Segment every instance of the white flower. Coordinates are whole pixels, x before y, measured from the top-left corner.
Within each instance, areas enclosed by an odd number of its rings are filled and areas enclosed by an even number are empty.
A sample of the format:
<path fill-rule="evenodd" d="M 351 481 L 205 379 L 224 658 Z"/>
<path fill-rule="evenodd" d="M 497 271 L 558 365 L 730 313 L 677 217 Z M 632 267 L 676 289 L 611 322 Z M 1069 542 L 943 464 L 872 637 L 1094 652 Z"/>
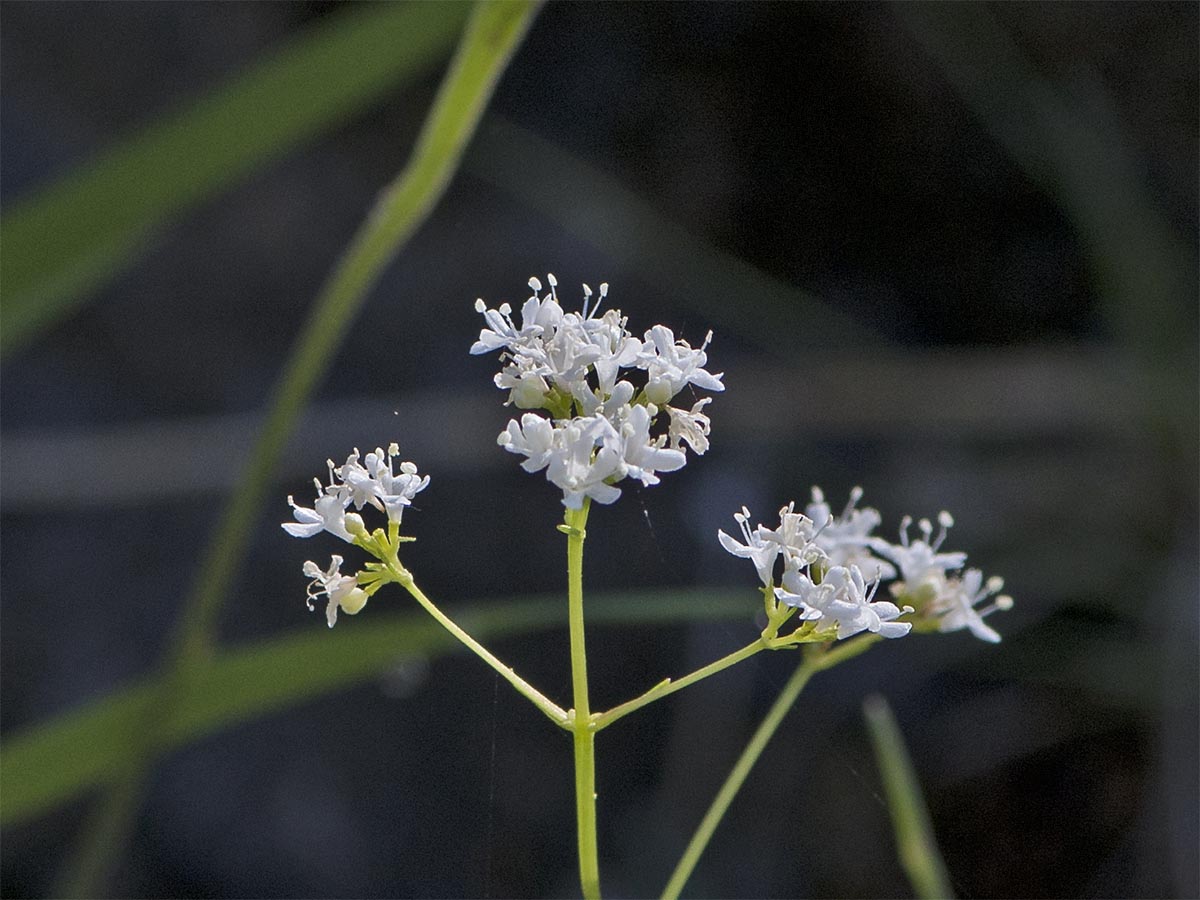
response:
<path fill-rule="evenodd" d="M 780 526 L 772 531 L 760 524 L 751 529 L 748 509 L 736 515 L 745 544 L 719 531 L 720 544 L 730 553 L 753 561 L 763 586 L 773 587 L 776 600 L 798 610 L 798 621 L 812 622 L 817 633 L 835 629 L 839 640 L 866 631 L 890 639 L 910 633 L 913 623 L 896 621 L 900 616 L 916 612 L 923 623 L 936 624 L 943 633 L 966 628 L 981 639 L 996 643 L 1001 637 L 983 621 L 988 614 L 1012 607 L 1012 598 L 1002 595 L 981 609 L 979 605 L 1002 590 L 1003 580 L 994 577 L 984 584 L 980 570 L 972 569 L 961 575 L 950 574 L 963 568 L 967 554 L 939 552 L 953 521 L 947 511 L 938 515 L 940 530 L 935 538 L 932 522 L 921 520 L 918 524 L 921 538 L 909 541 L 910 517 L 902 519 L 899 545 L 870 535 L 880 521 L 876 510 L 855 508 L 863 493 L 855 487 L 842 514 L 835 519 L 819 488 L 813 488 L 812 501 L 806 508 L 807 515 L 796 513 L 794 503 L 780 509 Z M 896 576 L 896 568 L 870 555 L 868 549 L 884 555 L 895 562 L 903 579 L 890 584 L 891 593 L 905 606 L 875 598 L 880 582 Z M 774 565 L 780 555 L 785 559 L 779 586 L 774 586 Z"/>
<path fill-rule="evenodd" d="M 947 632 L 968 628 L 976 637 L 991 643 L 998 643 L 1001 639 L 1000 635 L 983 621 L 984 617 L 998 610 L 1009 610 L 1013 604 L 1012 598 L 1006 595 L 998 595 L 993 603 L 981 609 L 975 609 L 980 602 L 998 593 L 1003 587 L 1003 579 L 993 576 L 984 585 L 981 571 L 977 569 L 968 569 L 961 578 L 947 579 L 943 590 L 938 593 L 928 612 L 940 616 L 939 631 Z"/>
<path fill-rule="evenodd" d="M 511 318 L 511 307 L 505 302 L 497 309 L 489 310 L 482 299 L 476 300 L 475 309 L 484 315 L 488 328 L 481 330 L 480 339 L 471 347 L 470 354 L 476 355 L 500 349 L 509 349 L 524 344 L 557 327 L 563 316 L 563 312 L 557 301 L 554 290 L 557 282 L 550 276 L 551 292 L 545 299 L 539 299 L 537 292 L 541 290 L 541 283 L 535 278 L 529 279 L 529 285 L 535 292 L 521 308 L 522 326 L 517 328 Z"/>
<path fill-rule="evenodd" d="M 782 586 L 774 589 L 776 599 L 799 610 L 798 619 L 805 621 L 817 620 L 826 615 L 824 611 L 834 599 L 832 585 L 823 585 L 813 581 L 807 571 L 795 569 L 785 569 L 782 579 Z"/>
<path fill-rule="evenodd" d="M 722 374 L 712 375 L 703 368 L 707 360 L 705 350 L 711 340 L 711 331 L 699 349 L 692 349 L 686 341 L 676 341 L 671 330 L 661 325 L 657 325 L 645 333 L 644 342 L 637 359 L 637 366 L 647 371 L 646 395 L 650 402 L 664 406 L 689 383 L 704 389 L 717 392 L 723 391 Z"/>
<path fill-rule="evenodd" d="M 585 496 L 604 504 L 610 504 L 619 498 L 621 491 L 605 481 L 619 476 L 623 465 L 620 450 L 620 436 L 612 424 L 603 416 L 580 417 L 556 423 L 532 413 L 525 413 L 519 422 L 513 419 L 498 437 L 498 443 L 508 451 L 529 457 L 520 465 L 530 474 L 546 468 L 546 478 L 564 492 L 563 502 L 568 508 L 579 509 Z"/>
<path fill-rule="evenodd" d="M 817 629 L 836 629 L 838 639 L 844 639 L 864 631 L 876 633 L 885 638 L 897 638 L 908 634 L 912 627 L 911 623 L 893 621 L 901 615 L 913 611 L 912 607 L 900 608 L 888 601 L 874 601 L 878 580 L 867 583 L 858 566 L 834 566 L 826 572 L 820 583 L 816 583 L 803 571 L 785 570 L 782 587 L 775 590 L 777 600 L 800 610 L 799 620 L 818 622 Z"/>
<path fill-rule="evenodd" d="M 307 604 L 310 611 L 314 610 L 314 601 L 323 596 L 327 597 L 326 617 L 330 629 L 335 625 L 339 607 L 351 615 L 358 613 L 366 604 L 368 597 L 365 591 L 359 587 L 354 577 L 340 574 L 340 567 L 344 559 L 338 555 L 333 555 L 329 569 L 323 572 L 315 562 L 306 561 L 303 566 L 303 574 L 312 580 L 307 590 Z"/>
<path fill-rule="evenodd" d="M 892 565 L 869 554 L 871 534 L 881 521 L 881 515 L 873 508 L 856 509 L 857 504 L 864 493 L 860 487 L 853 488 L 846 506 L 838 517 L 834 517 L 821 489 L 813 486 L 811 503 L 806 506 L 806 514 L 812 519 L 816 532 L 814 541 L 828 557 L 831 564 L 837 566 L 858 565 L 868 577 L 886 580 L 896 577 L 896 570 Z"/>
<path fill-rule="evenodd" d="M 497 387 L 511 391 L 508 402 L 520 409 L 539 409 L 545 405 L 550 386 L 542 375 L 535 368 L 525 368 L 515 363 L 506 367 L 496 375 L 494 381 Z"/>
<path fill-rule="evenodd" d="M 845 567 L 835 566 L 828 570 L 822 580 L 822 585 L 832 585 L 835 600 L 825 612 L 826 617 L 837 622 L 839 640 L 863 631 L 880 634 L 883 638 L 898 638 L 911 632 L 912 624 L 891 621 L 903 614 L 913 612 L 913 607 L 907 606 L 902 609 L 888 601 L 873 601 L 879 583 L 878 579 L 872 580 L 868 588 L 861 570 L 856 566 Z"/>
<path fill-rule="evenodd" d="M 786 568 L 798 569 L 824 559 L 825 555 L 814 542 L 814 523 L 807 516 L 795 512 L 793 502 L 779 510 L 780 526 L 773 531 L 760 525 L 759 532 L 764 540 L 778 544 L 784 556 Z"/>
<path fill-rule="evenodd" d="M 353 536 L 347 531 L 345 521 L 345 511 L 348 500 L 338 493 L 325 493 L 318 480 L 316 483 L 319 493 L 313 508 L 300 507 L 292 496 L 288 495 L 288 503 L 293 507 L 296 523 L 281 523 L 284 530 L 294 537 L 307 538 L 326 530 L 348 542 L 353 542 Z"/>
<path fill-rule="evenodd" d="M 752 530 L 749 523 L 751 514 L 747 508 L 743 506 L 740 512 L 734 515 L 746 543 L 740 543 L 723 531 L 718 530 L 718 537 L 722 547 L 735 556 L 751 560 L 764 587 L 772 586 L 774 578 L 773 573 L 775 562 L 782 548 L 778 541 L 764 539 L 764 530 L 761 525 Z"/>
<path fill-rule="evenodd" d="M 535 293 L 523 305 L 519 327 L 507 303 L 490 310 L 481 299 L 475 305 L 487 323 L 471 350 L 473 354 L 499 350 L 503 366 L 493 381 L 509 393 L 506 403 L 524 409 L 550 411 L 552 419 L 529 413 L 511 421 L 497 441 L 509 451 L 527 458 L 520 464 L 528 472 L 546 471 L 546 478 L 561 489 L 567 508 L 579 508 L 586 498 L 612 504 L 621 494 L 616 484 L 628 476 L 648 486 L 660 483 L 659 473 L 674 471 L 686 464 L 685 445 L 700 455 L 708 449 L 711 422 L 702 411 L 709 399 L 701 399 L 688 411 L 666 407 L 665 403 L 687 384 L 723 391 L 720 378 L 705 371 L 707 340 L 695 350 L 661 325 L 646 333 L 646 343 L 630 334 L 620 310 L 599 311 L 609 286 L 602 283 L 594 305 L 592 290 L 585 284 L 583 310 L 565 313 L 558 302 L 554 275 L 546 276 L 551 290 L 541 297 L 542 283 L 534 277 L 528 282 Z M 621 376 L 639 369 L 647 373 L 643 389 Z"/>
<path fill-rule="evenodd" d="M 901 577 L 910 591 L 917 591 L 923 582 L 945 576 L 947 572 L 960 569 L 965 564 L 966 554 L 961 552 L 947 553 L 938 553 L 953 519 L 948 512 L 943 511 L 938 518 L 940 529 L 936 539 L 932 538 L 933 528 L 928 519 L 922 519 L 918 524 L 922 537 L 910 543 L 908 531 L 913 519 L 906 515 L 902 520 L 900 530 L 901 543 L 897 545 L 880 538 L 870 538 L 870 546 L 876 552 L 892 560 L 899 569 Z"/>
<path fill-rule="evenodd" d="M 626 320 L 618 310 L 609 310 L 599 319 L 583 317 L 582 326 L 589 339 L 599 352 L 593 364 L 596 373 L 599 393 L 603 396 L 611 393 L 621 368 L 633 366 L 641 352 L 642 344 L 640 340 L 629 333 L 626 328 Z M 603 285 L 605 295 L 607 291 L 607 285 Z"/>
<path fill-rule="evenodd" d="M 404 507 L 411 505 L 413 497 L 429 485 L 430 476 L 420 476 L 414 463 L 407 461 L 401 463 L 399 473 L 394 472 L 393 459 L 400 452 L 393 442 L 385 453 L 380 447 L 371 452 L 361 461 L 357 447 L 342 466 L 336 466 L 329 460 L 330 485 L 324 486 L 315 480 L 318 495 L 313 508 L 300 507 L 290 495 L 287 500 L 293 508 L 296 522 L 283 523 L 282 527 L 294 537 L 310 537 L 322 531 L 328 531 L 348 542 L 353 542 L 354 536 L 347 526 L 347 510 L 352 504 L 357 510 L 369 505 L 385 513 L 390 521 L 400 523 Z M 356 519 L 358 514 L 349 514 Z"/>
<path fill-rule="evenodd" d="M 687 461 L 683 451 L 662 447 L 650 435 L 651 413 L 647 406 L 631 406 L 620 429 L 622 448 L 623 475 L 640 480 L 644 486 L 656 485 L 660 481 L 655 471 L 671 472 L 682 468 Z"/>
<path fill-rule="evenodd" d="M 393 471 L 393 458 L 399 454 L 398 446 L 393 442 L 385 453 L 382 447 L 368 453 L 360 465 L 357 447 L 343 466 L 331 469 L 335 477 L 344 483 L 349 502 L 359 509 L 368 504 L 386 513 L 390 521 L 401 523 L 403 508 L 409 506 L 416 494 L 428 486 L 430 478 L 418 476 L 416 465 L 410 461 L 401 462 L 399 475 Z M 337 489 L 336 483 L 329 489 Z"/>
<path fill-rule="evenodd" d="M 561 448 L 561 441 L 556 441 L 557 432 L 550 420 L 532 413 L 526 413 L 521 418 L 520 424 L 515 419 L 510 421 L 505 431 L 500 434 L 497 439 L 498 444 L 507 450 L 528 457 L 520 466 L 529 473 L 540 471 L 548 466 L 556 450 Z"/>
<path fill-rule="evenodd" d="M 668 432 L 671 448 L 680 449 L 685 442 L 697 455 L 703 455 L 709 448 L 708 436 L 711 430 L 710 419 L 701 412 L 704 406 L 710 403 L 713 398 L 703 398 L 695 403 L 690 411 L 686 411 L 667 406 L 666 411 L 669 417 L 669 428 Z"/>
<path fill-rule="evenodd" d="M 571 420 L 561 430 L 561 451 L 553 456 L 547 469 L 547 479 L 564 491 L 563 503 L 569 509 L 580 509 L 586 496 L 602 504 L 611 504 L 619 498 L 621 491 L 605 481 L 618 475 L 621 465 L 620 454 L 616 446 L 619 439 L 611 423 L 601 415 Z"/>

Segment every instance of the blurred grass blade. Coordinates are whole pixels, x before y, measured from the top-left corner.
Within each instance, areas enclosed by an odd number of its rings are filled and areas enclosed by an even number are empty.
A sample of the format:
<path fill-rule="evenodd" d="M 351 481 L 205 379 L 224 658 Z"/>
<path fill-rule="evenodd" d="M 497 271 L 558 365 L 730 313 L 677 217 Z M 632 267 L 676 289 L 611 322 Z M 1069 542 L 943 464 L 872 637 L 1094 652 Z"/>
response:
<path fill-rule="evenodd" d="M 702 239 L 658 211 L 653 204 L 615 178 L 546 139 L 498 115 L 490 113 L 463 164 L 468 171 L 542 213 L 578 239 L 599 249 L 619 268 L 635 270 L 665 294 L 682 299 L 724 333 L 735 334 L 753 344 L 764 345 L 785 358 L 795 356 L 796 347 L 824 346 L 838 342 L 861 346 L 878 346 L 885 341 L 868 323 Z M 749 298 L 755 314 L 746 316 L 747 305 L 729 298 Z M 607 279 L 617 281 L 617 271 L 609 270 Z"/>
<path fill-rule="evenodd" d="M 377 676 L 404 660 L 431 659 L 464 648 L 421 610 L 391 615 L 379 613 L 385 601 L 376 600 L 365 617 L 345 622 L 331 632 L 321 626 L 217 654 L 196 672 L 178 707 L 166 711 L 160 749 L 170 749 L 225 728 L 336 691 Z M 120 770 L 133 731 L 146 722 L 146 706 L 157 698 L 156 684 L 141 682 L 48 722 L 30 728 L 5 742 L 0 752 L 0 822 L 7 824 L 27 819 L 108 780 Z M 594 624 L 673 624 L 677 622 L 745 618 L 753 614 L 753 603 L 745 595 L 727 592 L 668 592 L 645 592 L 589 596 L 589 621 Z M 493 641 L 529 632 L 565 626 L 566 604 L 561 596 L 488 601 L 453 612 L 455 619 L 479 639 Z"/>
<path fill-rule="evenodd" d="M 884 787 L 893 824 L 899 857 L 917 896 L 926 900 L 942 900 L 953 897 L 945 867 L 940 855 L 913 767 L 895 718 L 886 700 L 881 695 L 873 695 L 864 700 L 864 713 Z"/>
<path fill-rule="evenodd" d="M 1179 427 L 1189 437 L 1196 428 L 1195 377 L 1176 361 L 1194 357 L 1196 344 L 1195 306 L 1197 255 L 1194 237 L 1187 236 L 1160 205 L 1148 174 L 1153 169 L 1100 73 L 1080 65 L 1067 75 L 1043 73 L 1010 31 L 996 7 L 977 3 L 944 4 L 896 3 L 887 8 L 926 51 L 978 120 L 1037 185 L 1058 204 L 1079 236 L 1098 293 L 1112 322 L 1112 334 L 1128 342 L 1159 379 L 1151 385 L 1143 405 L 1161 418 L 1153 427 Z"/>
<path fill-rule="evenodd" d="M 442 197 L 501 77 L 541 5 L 537 2 L 479 2 L 474 4 L 456 50 L 406 165 L 382 192 L 318 294 L 272 392 L 267 417 L 235 489 L 204 552 L 193 588 L 186 600 L 173 643 L 164 656 L 163 675 L 154 687 L 155 700 L 144 706 L 146 717 L 125 748 L 124 770 L 101 796 L 53 891 L 64 897 L 94 897 L 102 893 L 109 872 L 125 852 L 147 775 L 153 764 L 170 711 L 189 694 L 194 676 L 214 651 L 217 618 L 269 493 L 277 460 L 298 418 L 379 277 Z"/>
<path fill-rule="evenodd" d="M 157 226 L 234 183 L 299 143 L 344 122 L 400 83 L 413 79 L 449 55 L 471 7 L 464 3 L 388 3 L 344 9 L 182 112 L 161 119 L 112 147 L 96 160 L 14 205 L 0 222 L 0 257 L 3 261 L 2 302 L 0 306 L 0 352 L 5 354 L 35 337 L 82 303 L 86 295 L 125 266 Z"/>

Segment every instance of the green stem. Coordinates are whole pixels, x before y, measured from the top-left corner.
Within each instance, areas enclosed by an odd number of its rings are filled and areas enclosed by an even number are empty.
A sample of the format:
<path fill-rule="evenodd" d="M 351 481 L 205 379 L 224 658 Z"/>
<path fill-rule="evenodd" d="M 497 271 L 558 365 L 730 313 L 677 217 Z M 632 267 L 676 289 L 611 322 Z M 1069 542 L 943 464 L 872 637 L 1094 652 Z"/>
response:
<path fill-rule="evenodd" d="M 764 650 L 778 650 L 820 640 L 811 634 L 800 630 L 782 638 L 778 637 L 779 628 L 794 615 L 795 609 L 775 603 L 772 588 L 768 586 L 764 590 L 768 623 L 756 641 L 688 675 L 676 680 L 668 678 L 637 697 L 594 717 L 595 730 L 599 730 L 642 707 L 717 673 Z"/>
<path fill-rule="evenodd" d="M 898 725 L 886 700 L 881 695 L 873 695 L 864 701 L 863 708 L 888 802 L 888 809 L 893 825 L 899 858 L 917 897 L 927 900 L 941 900 L 954 897 L 944 863 L 939 852 L 930 819 L 913 765 Z"/>
<path fill-rule="evenodd" d="M 574 738 L 575 782 L 579 868 L 583 896 L 588 900 L 597 900 L 600 896 L 597 832 L 594 746 L 595 732 L 589 705 L 584 626 L 582 577 L 583 567 L 583 547 L 590 500 L 585 498 L 581 510 L 566 509 L 563 529 L 568 539 L 568 593 L 570 646 L 574 708 L 571 713 L 570 725 Z"/>
<path fill-rule="evenodd" d="M 392 570 L 398 581 L 424 608 L 443 627 L 502 676 L 521 694 L 532 702 L 557 725 L 568 729 L 568 713 L 515 673 L 514 669 L 506 665 L 445 614 L 417 587 L 410 574 L 402 569 L 398 572 Z"/>
<path fill-rule="evenodd" d="M 738 759 L 696 830 L 662 894 L 663 900 L 677 900 L 683 888 L 724 815 L 769 741 L 793 705 L 805 686 L 814 674 L 861 653 L 878 640 L 878 635 L 867 635 L 824 650 L 806 651 L 804 659 L 790 678 Z"/>
<path fill-rule="evenodd" d="M 668 678 L 637 697 L 596 716 L 594 720 L 595 731 L 603 729 L 619 719 L 649 704 L 721 671 L 768 648 L 763 639 L 759 638 L 749 645 L 703 667 L 684 677 L 674 680 Z"/>
<path fill-rule="evenodd" d="M 162 728 L 197 670 L 212 655 L 217 618 L 273 481 L 273 467 L 310 393 L 322 377 L 355 316 L 379 276 L 444 193 L 500 77 L 538 9 L 538 2 L 488 3 L 477 3 L 407 165 L 381 196 L 322 289 L 274 390 L 269 414 L 238 485 L 210 541 L 173 642 L 163 663 L 156 699 L 147 705 L 146 719 L 131 735 L 125 765 L 91 815 L 53 893 L 58 896 L 99 897 L 112 866 L 122 855 L 140 801 L 143 781 L 155 758 Z"/>

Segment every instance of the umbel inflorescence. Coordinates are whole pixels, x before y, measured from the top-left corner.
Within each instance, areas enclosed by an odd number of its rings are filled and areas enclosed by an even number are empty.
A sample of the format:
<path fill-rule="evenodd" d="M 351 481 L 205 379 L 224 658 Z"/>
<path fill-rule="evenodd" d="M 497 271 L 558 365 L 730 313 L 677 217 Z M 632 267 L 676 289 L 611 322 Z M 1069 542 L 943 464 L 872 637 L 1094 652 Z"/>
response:
<path fill-rule="evenodd" d="M 547 275 L 547 288 L 535 277 L 516 321 L 509 303 L 490 309 L 482 299 L 474 305 L 486 322 L 470 353 L 499 352 L 502 365 L 493 382 L 508 393 L 506 404 L 526 411 L 497 436 L 500 447 L 523 458 L 522 469 L 540 473 L 561 491 L 563 506 L 577 511 L 588 500 L 610 505 L 621 496 L 620 482 L 632 477 L 646 487 L 660 483 L 659 474 L 683 468 L 689 451 L 701 456 L 709 447 L 710 421 L 704 410 L 711 398 L 696 399 L 689 408 L 672 405 L 684 388 L 723 392 L 722 376 L 706 370 L 711 331 L 697 349 L 660 324 L 637 337 L 627 329 L 627 318 L 617 309 L 600 310 L 609 293 L 605 282 L 596 293 L 584 284 L 582 310 L 568 313 L 559 303 L 555 276 Z M 983 617 L 1012 606 L 999 578 L 983 579 L 980 569 L 964 569 L 967 554 L 940 550 L 953 520 L 947 512 L 939 514 L 937 535 L 928 519 L 917 523 L 919 537 L 910 539 L 911 518 L 903 518 L 898 543 L 874 534 L 883 519 L 875 509 L 857 507 L 863 493 L 856 487 L 845 509 L 835 517 L 819 488 L 812 488 L 812 500 L 801 514 L 792 502 L 780 510 L 778 528 L 752 523 L 748 509 L 735 514 L 742 541 L 720 531 L 717 538 L 727 551 L 754 563 L 774 629 L 793 617 L 798 627 L 784 638 L 771 634 L 778 645 L 845 639 L 863 631 L 894 639 L 916 630 L 968 630 L 985 641 L 1001 640 Z M 289 497 L 297 521 L 282 525 L 292 536 L 307 537 L 326 531 L 368 550 L 380 560 L 353 576 L 340 573 L 343 557 L 335 555 L 326 570 L 308 560 L 303 573 L 310 578 L 309 602 L 324 596 L 331 628 L 339 610 L 356 614 L 385 580 L 386 556 L 397 564 L 403 511 L 429 482 L 411 461 L 395 465 L 398 447 L 362 454 L 356 449 L 341 466 L 328 460 L 328 485 L 317 480 L 314 507 L 302 507 Z M 370 506 L 386 516 L 388 530 L 369 531 L 359 512 Z M 890 600 L 879 597 L 880 584 L 888 583 Z"/>
<path fill-rule="evenodd" d="M 799 625 L 793 637 L 811 640 L 844 639 L 865 631 L 891 639 L 909 634 L 913 629 L 951 631 L 967 628 L 980 639 L 998 643 L 1000 636 L 982 620 L 993 611 L 1010 608 L 1012 599 L 1002 595 L 981 609 L 978 604 L 1001 591 L 1003 581 L 996 577 L 983 583 L 981 572 L 973 568 L 961 574 L 967 554 L 939 552 L 953 519 L 944 511 L 939 517 L 940 530 L 935 538 L 929 520 L 918 522 L 920 538 L 909 541 L 910 517 L 902 520 L 898 545 L 873 534 L 882 519 L 876 510 L 856 508 L 863 491 L 855 487 L 843 512 L 835 518 L 820 489 L 814 487 L 804 514 L 796 512 L 794 502 L 779 510 L 780 525 L 773 529 L 761 524 L 751 527 L 748 509 L 735 514 L 744 543 L 721 531 L 718 536 L 726 551 L 753 562 L 768 604 L 768 615 L 781 616 L 780 606 L 791 608 Z M 876 599 L 880 583 L 889 581 L 892 600 Z"/>
<path fill-rule="evenodd" d="M 314 479 L 317 497 L 312 508 L 299 506 L 290 495 L 287 502 L 292 506 L 296 521 L 283 523 L 282 527 L 292 536 L 306 538 L 326 531 L 350 543 L 358 544 L 369 550 L 381 551 L 404 539 L 398 535 L 403 512 L 417 494 L 428 486 L 430 478 L 418 474 L 416 465 L 409 461 L 401 462 L 399 473 L 395 472 L 394 459 L 400 452 L 393 442 L 386 452 L 380 448 L 366 454 L 361 460 L 357 447 L 341 466 L 327 459 L 329 485 L 323 485 L 319 479 Z M 367 571 L 355 576 L 343 575 L 339 570 L 345 558 L 333 554 L 330 567 L 323 571 L 315 562 L 305 561 L 302 571 L 311 581 L 308 591 L 308 609 L 314 609 L 313 601 L 324 595 L 327 599 L 326 615 L 329 628 L 335 625 L 339 608 L 353 615 L 362 609 L 370 595 L 382 585 L 377 572 Z M 370 534 L 360 513 L 349 511 L 351 506 L 356 510 L 372 507 L 386 515 L 388 530 Z"/>
<path fill-rule="evenodd" d="M 498 435 L 499 446 L 519 457 L 526 472 L 540 473 L 562 493 L 563 523 L 557 527 L 567 538 L 567 606 L 573 706 L 565 709 L 530 684 L 450 618 L 424 594 L 399 558 L 400 550 L 411 538 L 400 534 L 404 511 L 430 482 L 411 461 L 399 462 L 396 443 L 362 455 L 357 449 L 339 466 L 329 459 L 327 483 L 315 480 L 317 495 L 311 508 L 289 499 L 296 520 L 282 525 L 291 536 L 308 538 L 327 531 L 372 556 L 355 574 L 342 574 L 343 556 L 334 555 L 328 567 L 305 561 L 309 610 L 323 597 L 330 628 L 340 612 L 355 614 L 386 584 L 397 583 L 440 624 L 558 726 L 572 734 L 580 881 L 585 898 L 601 897 L 597 840 L 595 734 L 626 716 L 761 652 L 803 646 L 798 668 L 779 698 L 790 704 L 810 677 L 866 650 L 876 642 L 920 631 L 968 630 L 985 641 L 1001 640 L 984 618 L 1012 605 L 997 577 L 985 581 L 979 569 L 965 569 L 966 554 L 942 550 L 953 519 L 945 511 L 932 521 L 902 519 L 897 543 L 876 534 L 882 518 L 874 509 L 858 507 L 863 491 L 855 487 L 843 511 L 836 516 L 817 487 L 802 512 L 792 502 L 780 509 L 777 527 L 754 522 L 746 507 L 734 515 L 740 538 L 719 530 L 717 538 L 723 549 L 752 563 L 759 582 L 767 623 L 749 644 L 678 679 L 666 678 L 627 701 L 602 712 L 591 710 L 587 674 L 582 557 L 590 506 L 618 501 L 626 478 L 650 487 L 708 449 L 711 423 L 705 409 L 712 399 L 694 393 L 724 391 L 723 376 L 706 370 L 711 331 L 696 348 L 660 324 L 635 337 L 619 309 L 601 309 L 609 291 L 604 283 L 597 294 L 584 284 L 582 309 L 565 312 L 558 300 L 556 279 L 550 274 L 546 291 L 536 277 L 516 319 L 507 302 L 491 309 L 482 299 L 475 304 L 486 322 L 470 353 L 499 352 L 501 367 L 493 381 L 521 413 Z M 663 894 L 676 897 L 712 828 L 702 824 Z M 765 742 L 755 736 L 725 785 L 735 791 Z M 704 822 L 717 821 L 732 795 L 723 788 Z M 781 718 L 772 713 L 759 729 L 768 737 Z M 693 395 L 690 407 L 676 400 L 686 388 Z M 368 527 L 364 514 L 381 518 L 381 526 Z"/>
<path fill-rule="evenodd" d="M 648 486 L 660 483 L 657 473 L 677 471 L 686 463 L 685 445 L 699 456 L 709 448 L 710 419 L 702 411 L 711 398 L 698 399 L 688 410 L 670 405 L 675 398 L 688 385 L 715 392 L 723 391 L 722 375 L 712 375 L 704 368 L 710 336 L 695 350 L 663 325 L 656 325 L 639 338 L 627 331 L 627 320 L 618 309 L 599 310 L 608 293 L 608 283 L 601 283 L 598 296 L 585 284 L 582 311 L 565 313 L 557 300 L 557 280 L 550 274 L 545 294 L 538 278 L 528 280 L 533 293 L 523 304 L 518 327 L 507 302 L 492 310 L 480 299 L 475 304 L 487 323 L 469 352 L 480 354 L 499 350 L 503 367 L 494 379 L 496 386 L 509 392 L 507 404 L 530 411 L 511 421 L 497 440 L 507 451 L 527 457 L 521 466 L 530 474 L 545 469 L 547 480 L 562 490 L 564 506 L 578 510 L 586 497 L 606 505 L 615 502 L 622 492 L 616 485 L 628 477 Z"/>

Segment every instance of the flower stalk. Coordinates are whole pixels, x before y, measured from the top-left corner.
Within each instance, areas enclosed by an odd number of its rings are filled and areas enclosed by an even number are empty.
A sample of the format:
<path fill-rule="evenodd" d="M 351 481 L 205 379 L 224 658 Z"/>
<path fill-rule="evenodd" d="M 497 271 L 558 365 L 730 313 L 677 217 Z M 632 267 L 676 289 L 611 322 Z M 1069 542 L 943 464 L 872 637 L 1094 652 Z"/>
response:
<path fill-rule="evenodd" d="M 583 896 L 589 900 L 600 898 L 596 803 L 594 742 L 596 729 L 590 713 L 587 675 L 582 586 L 583 551 L 590 500 L 585 499 L 578 510 L 566 508 L 562 530 L 568 537 L 568 606 L 573 695 L 574 708 L 568 715 L 574 743 L 575 783 L 579 869 Z"/>
<path fill-rule="evenodd" d="M 527 698 L 553 722 L 560 727 L 568 728 L 569 717 L 568 713 L 519 676 L 512 667 L 506 665 L 438 608 L 415 583 L 411 575 L 402 567 L 394 571 L 389 563 L 394 579 L 437 621 L 451 634 L 491 667 L 523 696 Z"/>
<path fill-rule="evenodd" d="M 780 509 L 777 528 L 753 523 L 748 508 L 734 514 L 739 535 L 717 532 L 723 549 L 752 563 L 759 579 L 766 622 L 755 641 L 680 678 L 666 678 L 634 698 L 601 713 L 590 709 L 583 599 L 583 551 L 590 505 L 615 503 L 627 478 L 648 487 L 660 483 L 659 473 L 675 471 L 709 448 L 710 421 L 703 411 L 711 398 L 699 398 L 689 410 L 668 405 L 686 387 L 723 392 L 722 376 L 705 370 L 711 333 L 695 348 L 660 324 L 636 338 L 619 310 L 598 311 L 609 291 L 602 283 L 597 298 L 586 284 L 582 311 L 567 312 L 559 305 L 556 278 L 548 274 L 549 291 L 534 277 L 517 322 L 508 303 L 489 309 L 481 299 L 475 305 L 486 321 L 472 354 L 499 351 L 503 367 L 493 382 L 508 393 L 507 404 L 526 411 L 510 421 L 496 443 L 525 460 L 519 465 L 529 473 L 541 472 L 562 494 L 564 521 L 558 528 L 567 538 L 568 614 L 573 706 L 565 712 L 457 625 L 424 594 L 399 559 L 403 514 L 429 482 L 412 461 L 400 461 L 396 443 L 363 454 L 356 448 L 342 465 L 327 460 L 328 484 L 315 479 L 316 497 L 310 508 L 288 498 L 295 520 L 281 526 L 296 538 L 329 533 L 375 557 L 354 575 L 341 573 L 344 557 L 335 554 L 327 569 L 306 560 L 309 610 L 323 597 L 330 628 L 340 612 L 355 616 L 384 584 L 398 583 L 441 625 L 558 725 L 572 734 L 579 871 L 582 894 L 588 900 L 600 897 L 595 750 L 595 734 L 627 715 L 766 650 L 803 649 L 802 660 L 721 787 L 669 881 L 663 897 L 677 898 L 733 799 L 811 676 L 862 652 L 880 640 L 900 638 L 912 632 L 968 630 L 990 643 L 1001 639 L 983 618 L 1013 605 L 999 578 L 984 579 L 980 569 L 963 570 L 967 554 L 940 550 L 954 519 L 944 511 L 932 522 L 902 520 L 898 544 L 873 534 L 882 517 L 874 509 L 857 507 L 863 492 L 855 487 L 843 512 L 836 516 L 818 487 L 802 513 L 792 501 Z M 360 512 L 386 515 L 386 528 L 368 529 Z M 891 600 L 878 595 L 885 581 Z"/>
<path fill-rule="evenodd" d="M 663 891 L 662 900 L 677 900 L 682 890 L 720 822 L 768 743 L 813 675 L 861 653 L 879 640 L 880 635 L 868 634 L 835 646 L 805 647 L 803 660 L 788 681 L 739 757 L 696 830 Z"/>

